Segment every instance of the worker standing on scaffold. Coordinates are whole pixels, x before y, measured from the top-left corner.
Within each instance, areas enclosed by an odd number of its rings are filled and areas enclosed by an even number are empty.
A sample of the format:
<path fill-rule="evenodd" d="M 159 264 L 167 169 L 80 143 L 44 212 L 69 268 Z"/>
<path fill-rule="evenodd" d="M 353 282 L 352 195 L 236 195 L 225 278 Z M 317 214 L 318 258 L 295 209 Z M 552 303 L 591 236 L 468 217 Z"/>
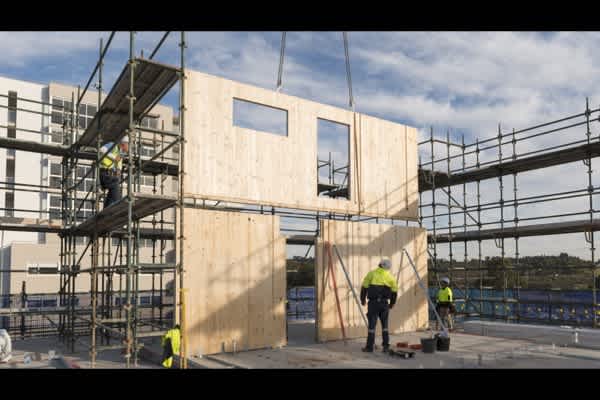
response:
<path fill-rule="evenodd" d="M 100 185 L 103 190 L 108 190 L 103 207 L 106 208 L 120 200 L 122 196 L 121 191 L 121 173 L 123 165 L 123 158 L 128 150 L 128 138 L 126 135 L 118 146 L 113 146 L 113 142 L 106 143 L 100 150 L 100 155 L 105 154 L 112 146 L 112 150 L 101 160 L 100 167 Z"/>

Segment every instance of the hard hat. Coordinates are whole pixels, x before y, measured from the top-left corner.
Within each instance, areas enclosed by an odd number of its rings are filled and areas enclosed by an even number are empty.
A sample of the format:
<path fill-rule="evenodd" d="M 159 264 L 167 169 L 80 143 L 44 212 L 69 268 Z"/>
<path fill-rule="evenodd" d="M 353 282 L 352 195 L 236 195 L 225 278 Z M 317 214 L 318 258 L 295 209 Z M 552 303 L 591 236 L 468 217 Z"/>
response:
<path fill-rule="evenodd" d="M 390 260 L 386 259 L 382 259 L 379 264 L 379 267 L 389 270 L 391 268 L 391 264 Z"/>
<path fill-rule="evenodd" d="M 450 283 L 450 281 L 448 277 L 443 277 L 441 280 L 441 282 L 443 282 L 447 284 L 448 286 Z"/>
<path fill-rule="evenodd" d="M 128 135 L 126 135 L 122 138 L 121 143 L 127 143 L 129 142 L 129 138 Z"/>

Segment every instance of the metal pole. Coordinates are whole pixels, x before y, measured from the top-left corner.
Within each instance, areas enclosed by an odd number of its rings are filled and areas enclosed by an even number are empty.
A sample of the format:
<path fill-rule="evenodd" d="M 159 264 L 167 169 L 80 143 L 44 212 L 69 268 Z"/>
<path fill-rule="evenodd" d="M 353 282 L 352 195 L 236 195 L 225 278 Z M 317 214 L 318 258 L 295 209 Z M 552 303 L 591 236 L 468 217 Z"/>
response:
<path fill-rule="evenodd" d="M 516 292 L 517 303 L 516 318 L 518 322 L 520 319 L 520 282 L 519 278 L 520 274 L 519 267 L 519 237 L 515 235 L 515 269 L 513 270 L 513 274 L 516 270 L 517 277 Z M 513 175 L 513 192 L 514 220 L 515 228 L 518 229 L 519 218 L 518 217 L 518 196 L 517 175 L 516 171 Z M 515 131 L 513 127 L 512 149 L 513 147 L 513 161 L 517 161 L 517 156 L 516 145 L 517 141 L 515 135 Z"/>
<path fill-rule="evenodd" d="M 91 349 L 91 367 L 95 369 L 96 356 L 97 310 L 97 287 L 98 247 L 98 237 L 95 233 L 92 238 L 93 242 L 92 253 L 91 302 L 92 300 Z M 103 62 L 102 58 L 103 48 L 103 42 L 100 38 L 98 70 L 99 75 L 98 84 L 98 106 L 97 110 L 98 116 L 98 134 L 96 137 L 96 164 L 92 167 L 94 170 L 94 211 L 96 215 L 99 213 L 99 197 L 100 193 L 99 180 L 99 169 L 101 141 L 101 113 L 99 112 L 102 100 L 101 96 L 102 84 L 102 70 Z"/>
<path fill-rule="evenodd" d="M 447 150 L 447 168 L 448 184 L 446 189 L 447 193 L 448 203 L 447 201 L 448 221 L 448 234 L 449 242 L 448 240 L 449 250 L 449 262 L 448 273 L 450 281 L 453 282 L 452 269 L 453 271 L 453 253 L 452 230 L 452 223 L 451 204 L 451 200 L 452 194 L 450 183 L 451 170 L 450 165 L 450 137 L 449 130 L 447 130 L 447 142 L 446 146 Z"/>
<path fill-rule="evenodd" d="M 505 320 L 508 320 L 506 310 L 507 293 L 506 282 L 505 250 L 504 244 L 505 240 L 503 236 L 500 240 L 501 246 L 501 264 L 503 276 L 503 292 L 502 305 L 504 308 L 503 312 L 505 315 Z M 503 234 L 504 228 L 504 209 L 503 186 L 503 177 L 501 174 L 498 176 L 499 180 L 499 190 L 500 198 L 499 202 L 500 210 L 500 217 L 501 231 Z M 502 125 L 498 124 L 498 163 L 501 167 L 502 161 L 502 139 L 501 126 Z"/>
<path fill-rule="evenodd" d="M 128 163 L 127 190 L 128 217 L 127 226 L 127 237 L 126 260 L 127 264 L 126 281 L 126 304 L 125 308 L 126 314 L 126 367 L 130 369 L 133 339 L 132 334 L 132 327 L 133 323 L 132 318 L 131 290 L 132 283 L 131 281 L 133 269 L 132 259 L 133 255 L 132 242 L 133 235 L 132 234 L 133 203 L 132 190 L 132 162 Z M 130 76 L 129 105 L 129 127 L 127 131 L 128 139 L 128 159 L 133 161 L 132 141 L 135 137 L 133 132 L 134 126 L 134 105 L 135 101 L 134 84 L 135 75 L 134 72 L 135 68 L 134 51 L 134 34 L 133 30 L 130 34 L 130 54 L 129 58 Z"/>
<path fill-rule="evenodd" d="M 479 309 L 480 317 L 483 313 L 483 272 L 481 267 L 482 265 L 482 240 L 478 238 L 478 266 L 480 285 L 479 284 L 480 289 L 479 298 L 480 298 L 479 305 Z M 481 201 L 480 184 L 480 180 L 476 180 L 477 202 L 477 223 L 479 238 L 481 231 Z M 479 143 L 478 139 L 476 139 L 476 167 L 480 169 L 480 154 Z"/>
<path fill-rule="evenodd" d="M 467 312 L 467 306 L 469 302 L 468 277 L 468 247 L 466 239 L 464 242 L 464 284 L 465 288 L 464 297 L 464 311 Z M 466 235 L 467 229 L 467 220 L 466 222 L 467 212 L 466 183 L 463 183 L 463 211 L 464 209 L 463 218 L 463 231 Z M 466 168 L 465 151 L 465 146 L 464 133 L 461 137 L 462 167 L 463 174 Z"/>
<path fill-rule="evenodd" d="M 432 221 L 433 239 L 433 264 L 437 266 L 437 245 L 436 240 L 437 236 L 436 229 L 436 220 L 437 222 L 436 213 L 436 199 L 435 195 L 436 191 L 436 182 L 434 169 L 435 165 L 434 143 L 433 132 L 433 127 L 430 127 L 430 135 L 431 163 L 432 185 L 432 211 L 433 217 Z"/>
<path fill-rule="evenodd" d="M 592 307 L 593 317 L 593 326 L 594 328 L 598 327 L 597 314 L 596 308 L 597 302 L 597 290 L 595 256 L 594 236 L 594 232 L 592 229 L 589 233 L 589 239 L 591 260 L 593 281 L 592 290 L 593 303 Z M 589 211 L 590 223 L 592 223 L 594 211 L 593 204 L 593 194 L 594 190 L 592 176 L 592 160 L 590 155 L 585 162 L 588 168 L 587 175 L 588 173 L 588 182 L 589 204 Z M 587 142 L 588 146 L 591 142 L 590 118 L 589 99 L 586 97 L 586 109 L 585 113 L 586 117 L 586 126 L 587 130 L 586 132 Z"/>
<path fill-rule="evenodd" d="M 180 186 L 179 201 L 179 210 L 180 214 L 179 223 L 179 231 L 180 235 L 179 240 L 179 286 L 182 296 L 184 291 L 184 245 L 185 241 L 184 220 L 184 198 L 185 188 L 184 184 L 185 178 L 185 127 L 185 113 L 186 109 L 185 104 L 185 50 L 186 46 L 185 37 L 185 32 L 181 31 L 181 57 L 180 98 L 180 151 L 179 155 L 180 163 L 179 182 Z M 187 328 L 185 324 L 185 317 L 182 313 L 186 312 L 182 303 L 180 305 L 180 317 L 182 341 L 180 351 L 181 368 L 187 369 Z"/>
<path fill-rule="evenodd" d="M 443 322 L 437 311 L 435 306 L 432 301 L 429 295 L 427 290 L 422 281 L 415 265 L 410 255 L 404 247 L 402 250 L 406 255 L 409 261 L 409 262 L 413 269 L 417 278 L 419 285 L 423 291 L 428 301 L 430 306 L 434 312 L 439 324 L 442 326 L 443 332 L 441 336 L 448 337 L 448 332 L 447 328 Z"/>
<path fill-rule="evenodd" d="M 359 298 L 356 293 L 354 287 L 346 269 L 342 258 L 336 245 L 331 246 L 333 247 L 339 260 L 346 278 L 349 286 L 351 290 L 355 301 L 360 312 L 366 328 L 367 326 L 368 328 L 368 322 L 363 310 L 361 306 Z"/>

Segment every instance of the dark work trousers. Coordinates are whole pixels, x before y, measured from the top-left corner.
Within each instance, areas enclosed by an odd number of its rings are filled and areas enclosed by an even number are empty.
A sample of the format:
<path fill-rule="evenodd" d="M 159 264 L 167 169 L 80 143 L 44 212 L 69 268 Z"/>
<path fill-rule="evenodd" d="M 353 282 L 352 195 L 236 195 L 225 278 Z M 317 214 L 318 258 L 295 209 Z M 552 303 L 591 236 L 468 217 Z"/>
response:
<path fill-rule="evenodd" d="M 368 332 L 366 349 L 373 350 L 375 339 L 375 330 L 378 318 L 381 320 L 382 328 L 382 334 L 383 340 L 382 345 L 384 348 L 389 347 L 388 317 L 389 315 L 389 304 L 387 298 L 380 301 L 374 300 L 369 300 L 367 316 L 368 320 Z"/>
<path fill-rule="evenodd" d="M 109 190 L 105 199 L 104 208 L 108 207 L 112 204 L 117 202 L 121 199 L 122 195 L 121 193 L 120 176 L 113 174 L 111 174 L 109 170 L 105 169 L 100 169 L 100 183 L 103 190 Z"/>

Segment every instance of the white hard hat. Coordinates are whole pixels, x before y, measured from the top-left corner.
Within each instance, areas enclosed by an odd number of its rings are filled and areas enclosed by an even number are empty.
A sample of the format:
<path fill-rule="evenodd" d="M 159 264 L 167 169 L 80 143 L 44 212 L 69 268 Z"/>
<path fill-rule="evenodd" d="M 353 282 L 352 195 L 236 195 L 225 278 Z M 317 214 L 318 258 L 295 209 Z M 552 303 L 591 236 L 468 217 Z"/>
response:
<path fill-rule="evenodd" d="M 121 143 L 127 143 L 129 142 L 129 138 L 128 135 L 126 135 L 122 138 Z"/>
<path fill-rule="evenodd" d="M 450 283 L 450 281 L 448 277 L 443 277 L 441 280 L 441 282 L 443 282 L 447 284 L 448 286 Z"/>
<path fill-rule="evenodd" d="M 390 260 L 386 259 L 382 259 L 379 264 L 379 267 L 390 270 L 389 269 L 391 268 L 391 264 Z"/>

